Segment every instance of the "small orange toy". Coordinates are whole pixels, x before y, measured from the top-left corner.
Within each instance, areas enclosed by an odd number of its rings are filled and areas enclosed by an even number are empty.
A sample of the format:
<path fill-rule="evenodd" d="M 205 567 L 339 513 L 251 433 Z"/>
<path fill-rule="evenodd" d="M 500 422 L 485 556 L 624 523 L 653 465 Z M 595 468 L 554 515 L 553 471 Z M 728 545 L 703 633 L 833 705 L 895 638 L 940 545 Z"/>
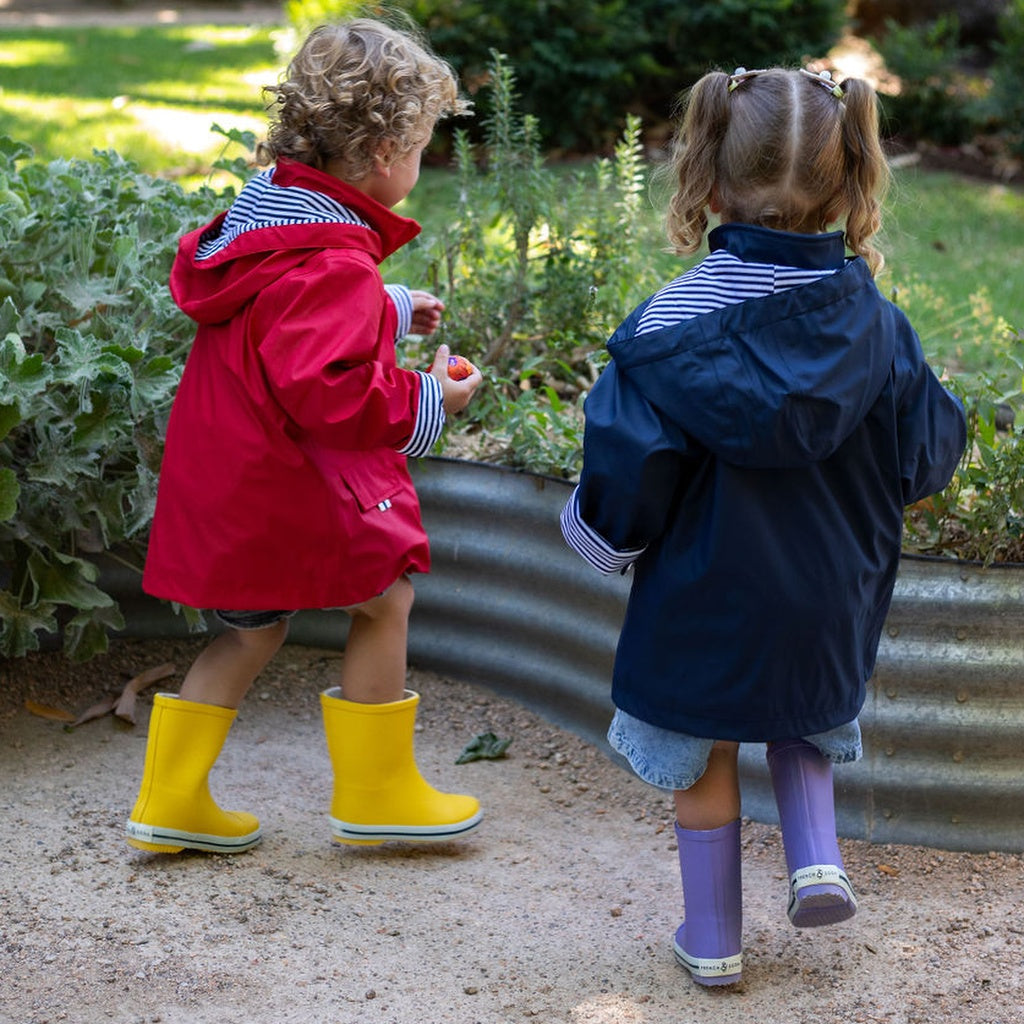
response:
<path fill-rule="evenodd" d="M 454 380 L 462 380 L 468 377 L 474 372 L 475 368 L 470 362 L 460 355 L 450 355 L 448 359 L 448 366 L 447 371 L 450 378 Z"/>

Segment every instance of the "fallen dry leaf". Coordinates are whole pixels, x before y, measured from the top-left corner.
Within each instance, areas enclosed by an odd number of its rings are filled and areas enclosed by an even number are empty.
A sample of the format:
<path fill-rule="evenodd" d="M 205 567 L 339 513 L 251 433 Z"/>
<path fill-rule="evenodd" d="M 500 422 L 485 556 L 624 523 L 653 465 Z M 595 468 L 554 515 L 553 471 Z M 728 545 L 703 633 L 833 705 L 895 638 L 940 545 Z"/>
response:
<path fill-rule="evenodd" d="M 70 722 L 74 721 L 74 715 L 66 710 L 41 704 L 31 700 L 26 700 L 24 705 L 26 710 L 37 716 L 57 721 Z"/>
<path fill-rule="evenodd" d="M 71 722 L 69 729 L 103 717 L 112 711 L 115 716 L 134 725 L 135 721 L 134 709 L 137 695 L 148 687 L 174 674 L 175 666 L 171 663 L 166 663 L 141 672 L 127 682 L 120 694 L 104 698 L 80 713 L 77 718 L 69 714 L 60 720 Z"/>
<path fill-rule="evenodd" d="M 114 708 L 114 714 L 118 717 L 135 725 L 134 709 L 136 696 L 150 686 L 174 674 L 175 668 L 174 663 L 166 663 L 147 670 L 132 678 L 125 686 Z"/>
<path fill-rule="evenodd" d="M 119 699 L 115 696 L 108 696 L 80 713 L 71 724 L 71 728 L 76 727 L 86 722 L 103 717 L 111 712 Z"/>
<path fill-rule="evenodd" d="M 879 871 L 887 875 L 894 877 L 898 876 L 900 873 L 899 869 L 886 864 L 878 864 L 877 867 Z"/>

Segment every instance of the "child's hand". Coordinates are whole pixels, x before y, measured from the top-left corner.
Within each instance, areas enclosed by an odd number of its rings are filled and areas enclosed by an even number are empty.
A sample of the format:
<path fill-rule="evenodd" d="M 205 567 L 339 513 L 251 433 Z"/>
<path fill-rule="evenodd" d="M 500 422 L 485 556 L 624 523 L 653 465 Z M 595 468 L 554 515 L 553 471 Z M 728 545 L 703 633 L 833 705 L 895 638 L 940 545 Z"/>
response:
<path fill-rule="evenodd" d="M 438 347 L 430 372 L 442 385 L 444 412 L 450 415 L 463 411 L 469 403 L 476 389 L 482 381 L 482 376 L 479 370 L 474 367 L 470 375 L 460 380 L 453 380 L 448 373 L 449 345 L 443 344 Z"/>
<path fill-rule="evenodd" d="M 427 336 L 435 332 L 439 325 L 442 313 L 445 307 L 443 302 L 428 292 L 417 290 L 410 290 L 413 308 L 410 333 Z"/>

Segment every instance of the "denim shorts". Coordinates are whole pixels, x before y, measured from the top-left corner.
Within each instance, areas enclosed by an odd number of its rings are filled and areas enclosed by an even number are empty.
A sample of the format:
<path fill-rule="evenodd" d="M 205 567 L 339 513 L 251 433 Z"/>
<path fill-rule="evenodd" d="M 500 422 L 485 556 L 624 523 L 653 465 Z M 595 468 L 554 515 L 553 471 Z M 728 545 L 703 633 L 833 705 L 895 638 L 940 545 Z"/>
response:
<path fill-rule="evenodd" d="M 214 613 L 220 621 L 233 628 L 241 630 L 256 630 L 269 627 L 284 619 L 290 618 L 296 611 L 275 610 L 257 611 L 223 610 L 218 609 Z"/>
<path fill-rule="evenodd" d="M 659 788 L 670 790 L 687 790 L 704 774 L 714 739 L 694 736 L 658 727 L 616 710 L 608 732 L 608 741 L 612 747 L 626 758 L 634 772 L 643 780 Z M 835 764 L 852 762 L 860 759 L 863 753 L 859 721 L 855 720 L 819 734 L 801 737 L 817 748 L 828 761 Z"/>

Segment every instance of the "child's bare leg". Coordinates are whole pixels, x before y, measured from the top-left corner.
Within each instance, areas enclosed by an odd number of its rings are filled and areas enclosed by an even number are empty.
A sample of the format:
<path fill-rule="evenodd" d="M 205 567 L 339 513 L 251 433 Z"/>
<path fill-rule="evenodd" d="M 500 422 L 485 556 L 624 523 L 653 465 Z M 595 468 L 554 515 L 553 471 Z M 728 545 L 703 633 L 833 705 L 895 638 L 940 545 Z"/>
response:
<path fill-rule="evenodd" d="M 187 672 L 179 694 L 181 699 L 233 709 L 237 709 L 257 676 L 281 647 L 288 633 L 288 619 L 283 620 L 261 629 L 244 630 L 229 628 L 215 639 L 200 653 Z"/>
<path fill-rule="evenodd" d="M 382 594 L 361 604 L 345 609 L 351 615 L 351 625 L 346 643 L 341 675 L 341 692 L 344 699 L 359 703 L 389 703 L 404 699 L 406 684 L 408 621 L 414 598 L 413 586 L 407 578 L 401 577 Z"/>
<path fill-rule="evenodd" d="M 706 770 L 693 786 L 686 790 L 675 790 L 674 795 L 677 820 L 682 828 L 693 830 L 708 830 L 721 827 L 737 819 L 740 812 L 740 797 L 738 771 L 738 742 L 717 741 L 712 748 Z"/>

